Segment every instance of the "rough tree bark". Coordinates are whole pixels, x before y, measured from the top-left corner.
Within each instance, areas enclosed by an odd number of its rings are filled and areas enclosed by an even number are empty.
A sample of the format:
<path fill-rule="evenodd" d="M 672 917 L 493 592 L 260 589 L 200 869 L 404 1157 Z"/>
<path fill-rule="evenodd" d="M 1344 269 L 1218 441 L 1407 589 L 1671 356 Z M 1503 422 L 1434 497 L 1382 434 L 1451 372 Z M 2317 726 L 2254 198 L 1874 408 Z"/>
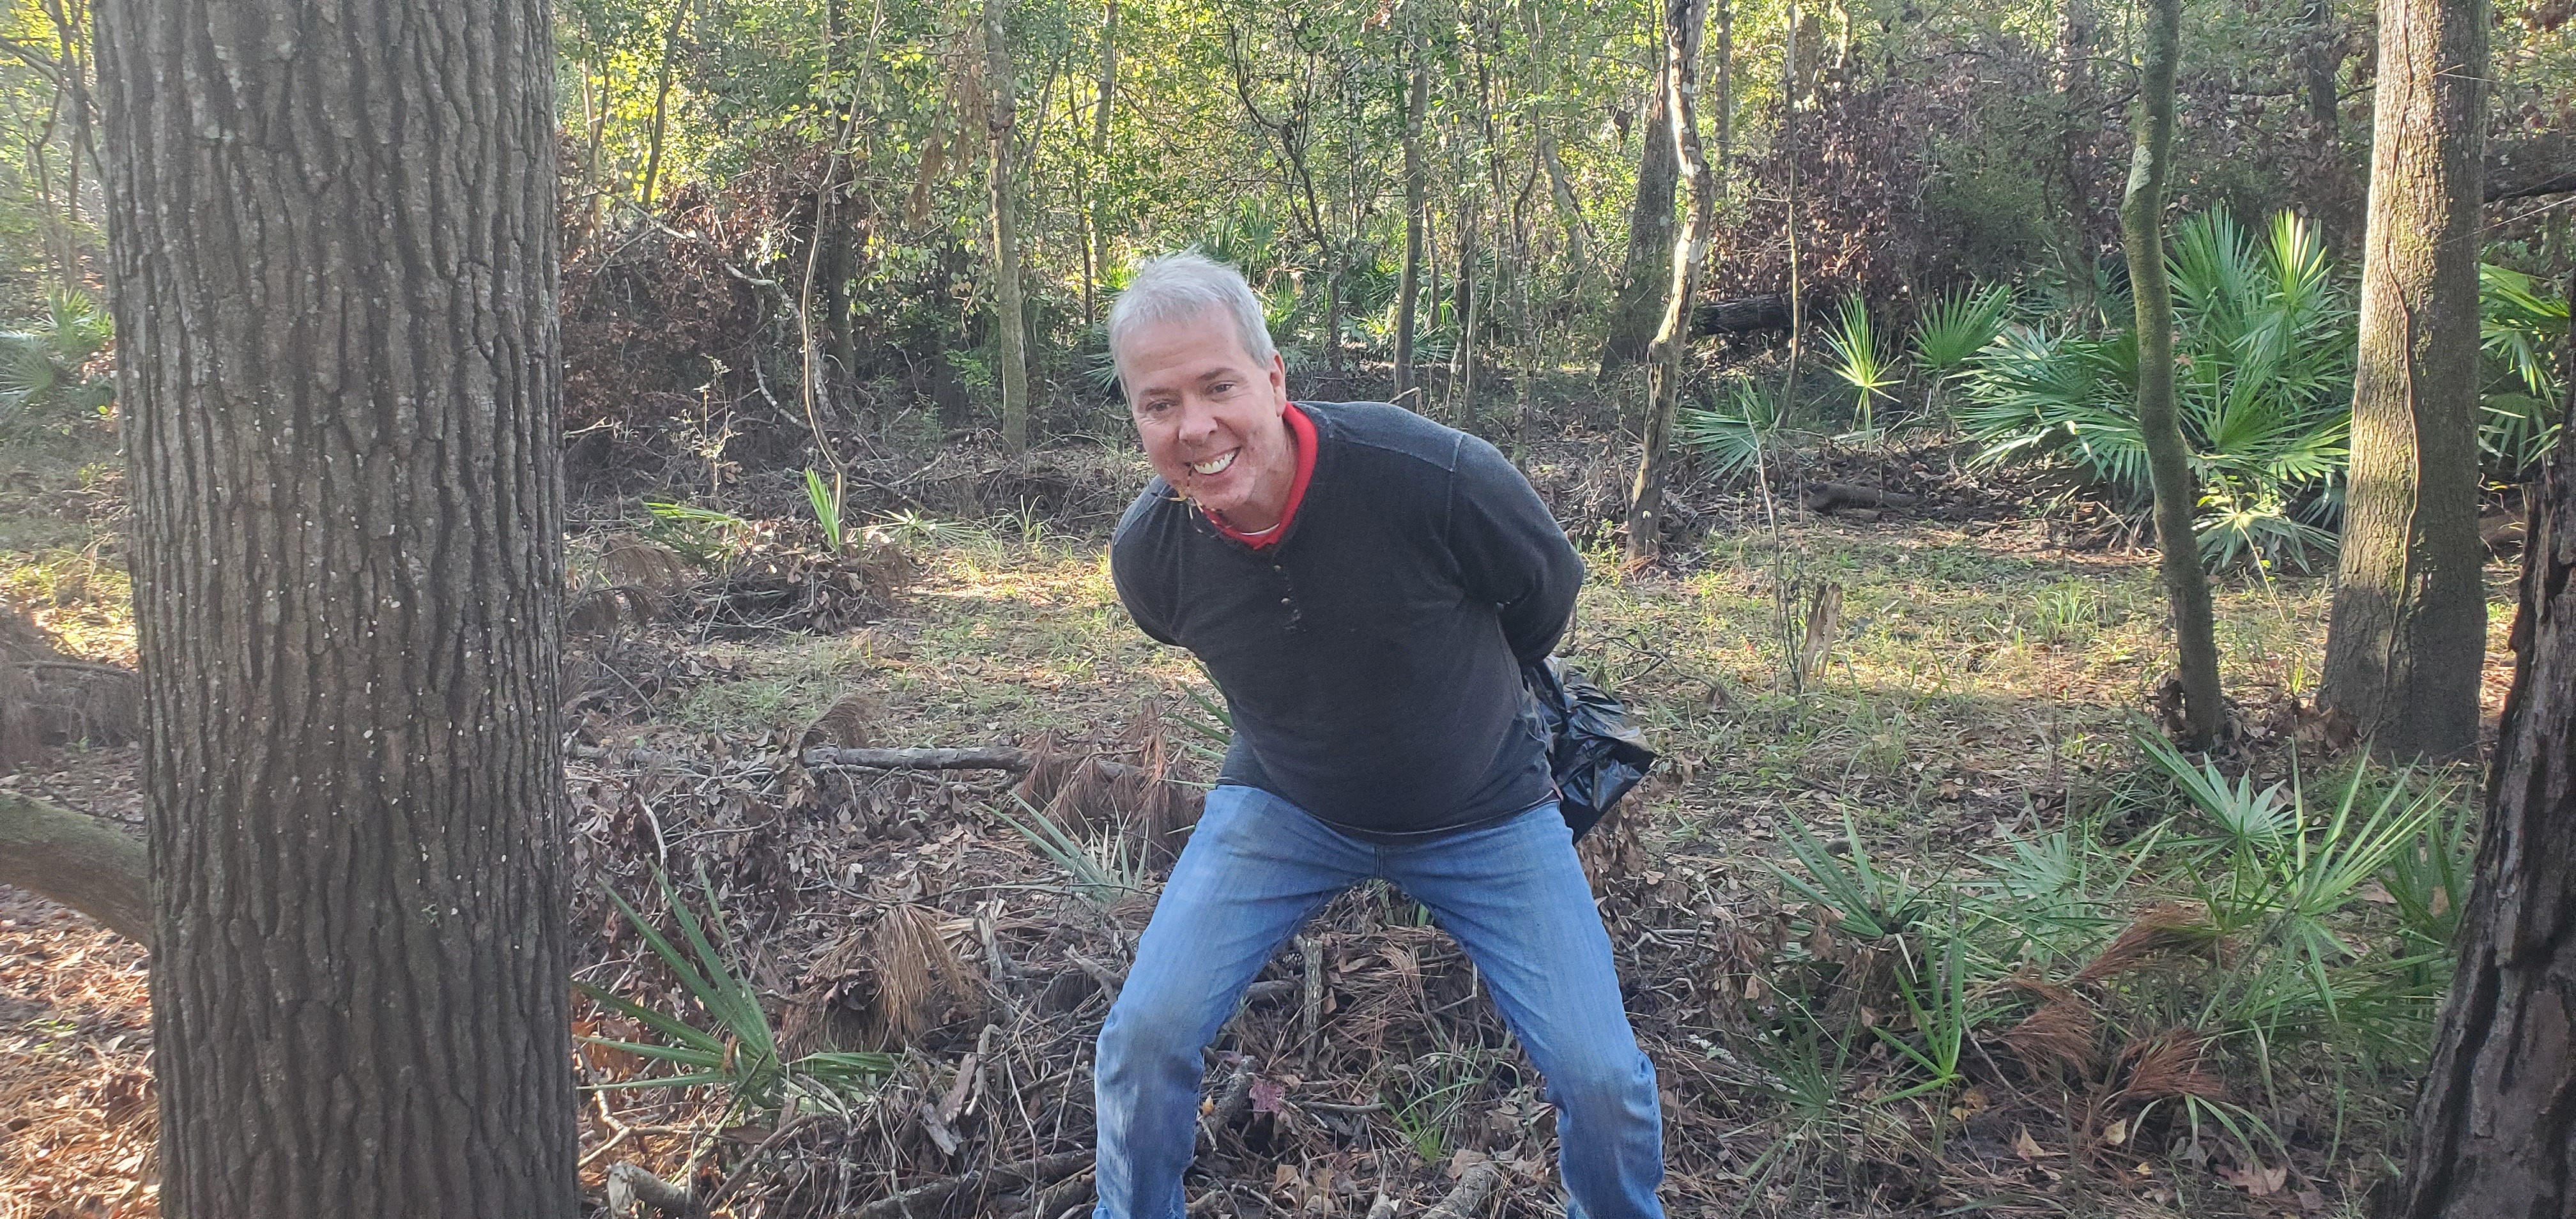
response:
<path fill-rule="evenodd" d="M 2486 619 L 2480 572 L 2486 555 L 2477 534 L 2479 283 L 2487 5 L 2481 0 L 2382 0 L 2348 493 L 2320 704 L 2393 756 L 2456 757 L 2475 750 Z"/>
<path fill-rule="evenodd" d="M 1408 96 L 1403 144 L 1406 211 L 1405 243 L 1397 305 L 1397 332 L 1394 358 L 1395 402 L 1421 410 L 1415 343 L 1425 237 L 1426 207 L 1425 168 L 1422 153 L 1422 134 L 1428 107 L 1429 85 L 1428 47 L 1419 30 L 1418 22 L 1408 7 L 1406 16 L 1412 61 L 1409 73 Z"/>
<path fill-rule="evenodd" d="M 1649 354 L 1649 391 L 1642 458 L 1632 487 L 1626 517 L 1626 557 L 1632 565 L 1651 561 L 1659 551 L 1666 462 L 1684 367 L 1692 306 L 1713 236 L 1715 185 L 1698 130 L 1696 111 L 1697 72 L 1709 0 L 1669 0 L 1665 7 L 1667 38 L 1663 76 L 1669 83 L 1670 139 L 1675 146 L 1676 162 L 1689 187 L 1689 213 L 1675 251 L 1663 317 Z"/>
<path fill-rule="evenodd" d="M 1643 144 L 1624 269 L 1610 308 L 1608 326 L 1598 362 L 1601 378 L 1644 360 L 1659 325 L 1672 277 L 1679 159 L 1669 135 L 1670 59 L 1669 53 L 1658 59 L 1653 92 L 1639 126 Z M 1667 30 L 1666 41 L 1668 48 L 1674 32 Z"/>
<path fill-rule="evenodd" d="M 990 194 L 996 292 L 998 378 L 1002 395 L 1002 439 L 1007 452 L 1022 453 L 1028 444 L 1029 414 L 1026 317 L 1017 232 L 1015 166 L 1012 152 L 1016 119 L 1015 71 L 1006 39 L 1009 0 L 986 0 L 983 9 L 986 60 L 987 128 L 991 151 Z"/>
<path fill-rule="evenodd" d="M 2576 1062 L 2569 1031 L 2576 1018 L 2576 392 L 2570 392 L 2569 422 L 2545 471 L 2531 523 L 2512 638 L 2517 660 L 2489 785 L 2486 823 L 2462 920 L 2461 955 L 2415 1118 L 2415 1138 L 2395 1215 L 2400 1219 L 2490 1219 L 2495 1216 L 2565 1216 L 2576 1213 Z M 2570 341 L 2568 367 L 2576 371 L 2576 341 Z"/>
<path fill-rule="evenodd" d="M 2223 719 L 2210 595 L 2193 528 L 2196 495 L 2175 407 L 2172 298 L 2162 246 L 2162 224 L 2172 157 L 2175 73 L 2179 39 L 2180 0 L 2148 0 L 2139 95 L 2133 120 L 2135 146 L 2121 209 L 2123 242 L 2132 284 L 2138 340 L 2137 408 L 2140 428 L 2149 457 L 2160 565 L 2176 629 L 2184 708 L 2184 744 L 2205 749 L 2214 739 Z"/>
<path fill-rule="evenodd" d="M 556 746 L 561 556 L 554 65 L 545 0 L 160 0 L 100 5 L 97 22 L 107 130 L 112 286 L 129 477 L 156 940 L 152 985 L 163 1211 L 175 1219 L 345 1219 L 349 1216 L 571 1218 L 579 1213 L 568 1003 L 562 784 Z"/>

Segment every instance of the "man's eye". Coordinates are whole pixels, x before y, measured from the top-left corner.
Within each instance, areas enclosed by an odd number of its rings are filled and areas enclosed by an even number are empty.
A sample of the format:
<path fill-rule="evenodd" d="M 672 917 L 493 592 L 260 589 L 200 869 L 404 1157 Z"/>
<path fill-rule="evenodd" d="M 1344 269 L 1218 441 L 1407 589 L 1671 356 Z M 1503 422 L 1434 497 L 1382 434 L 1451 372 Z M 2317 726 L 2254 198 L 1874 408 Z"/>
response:
<path fill-rule="evenodd" d="M 1229 381 L 1222 381 L 1211 385 L 1211 392 L 1218 394 L 1224 394 L 1231 393 L 1236 387 L 1236 383 Z"/>

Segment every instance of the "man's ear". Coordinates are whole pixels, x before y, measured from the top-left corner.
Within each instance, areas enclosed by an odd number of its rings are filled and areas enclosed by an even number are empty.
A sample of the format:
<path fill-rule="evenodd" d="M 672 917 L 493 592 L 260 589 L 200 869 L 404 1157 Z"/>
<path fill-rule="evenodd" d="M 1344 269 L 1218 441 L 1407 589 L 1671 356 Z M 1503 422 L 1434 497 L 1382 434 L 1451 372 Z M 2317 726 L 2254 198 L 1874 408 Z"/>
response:
<path fill-rule="evenodd" d="M 1287 400 L 1285 392 L 1285 376 L 1284 355 L 1274 349 L 1271 368 L 1268 373 L 1269 380 L 1284 406 Z"/>

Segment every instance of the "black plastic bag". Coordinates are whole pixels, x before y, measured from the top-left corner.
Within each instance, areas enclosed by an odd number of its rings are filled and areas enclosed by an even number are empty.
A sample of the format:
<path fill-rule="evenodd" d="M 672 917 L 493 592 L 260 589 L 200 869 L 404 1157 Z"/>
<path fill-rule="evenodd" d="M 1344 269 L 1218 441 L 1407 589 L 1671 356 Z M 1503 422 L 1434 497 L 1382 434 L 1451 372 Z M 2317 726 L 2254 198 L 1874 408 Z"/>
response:
<path fill-rule="evenodd" d="M 1646 746 L 1641 732 L 1626 722 L 1624 705 L 1613 695 L 1552 657 L 1524 667 L 1524 679 L 1536 700 L 1550 736 L 1550 770 L 1559 792 L 1561 812 L 1577 841 L 1593 827 L 1612 806 L 1641 781 L 1658 756 Z"/>

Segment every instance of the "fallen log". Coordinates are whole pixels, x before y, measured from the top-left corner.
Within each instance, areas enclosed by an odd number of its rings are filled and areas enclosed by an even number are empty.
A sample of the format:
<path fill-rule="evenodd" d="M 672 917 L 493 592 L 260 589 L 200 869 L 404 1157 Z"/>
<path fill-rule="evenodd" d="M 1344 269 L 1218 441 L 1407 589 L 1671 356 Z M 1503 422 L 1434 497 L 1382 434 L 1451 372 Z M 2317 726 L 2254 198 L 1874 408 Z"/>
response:
<path fill-rule="evenodd" d="M 1739 298 L 1700 302 L 1693 308 L 1691 333 L 1694 337 L 1788 330 L 1791 320 L 1788 299 L 1784 294 L 1765 294 Z"/>
<path fill-rule="evenodd" d="M 957 1177 L 925 1184 L 865 1205 L 850 1213 L 853 1219 L 931 1219 L 959 1195 L 999 1189 L 1049 1185 L 1091 1164 L 1092 1153 L 1074 1152 L 1042 1156 L 1034 1159 L 970 1172 Z"/>
<path fill-rule="evenodd" d="M 144 845 L 125 832 L 89 816 L 21 796 L 0 794 L 0 882 L 22 888 L 85 914 L 114 931 L 151 947 L 155 925 Z"/>
<path fill-rule="evenodd" d="M 2492 141 L 2488 147 L 2483 174 L 2483 199 L 2490 203 L 2576 191 L 2576 137 L 2563 132 Z"/>
<path fill-rule="evenodd" d="M 1921 505 L 1921 497 L 1872 487 L 1832 482 L 1809 483 L 1803 501 L 1808 510 L 1822 512 L 1844 507 L 1911 509 Z"/>

